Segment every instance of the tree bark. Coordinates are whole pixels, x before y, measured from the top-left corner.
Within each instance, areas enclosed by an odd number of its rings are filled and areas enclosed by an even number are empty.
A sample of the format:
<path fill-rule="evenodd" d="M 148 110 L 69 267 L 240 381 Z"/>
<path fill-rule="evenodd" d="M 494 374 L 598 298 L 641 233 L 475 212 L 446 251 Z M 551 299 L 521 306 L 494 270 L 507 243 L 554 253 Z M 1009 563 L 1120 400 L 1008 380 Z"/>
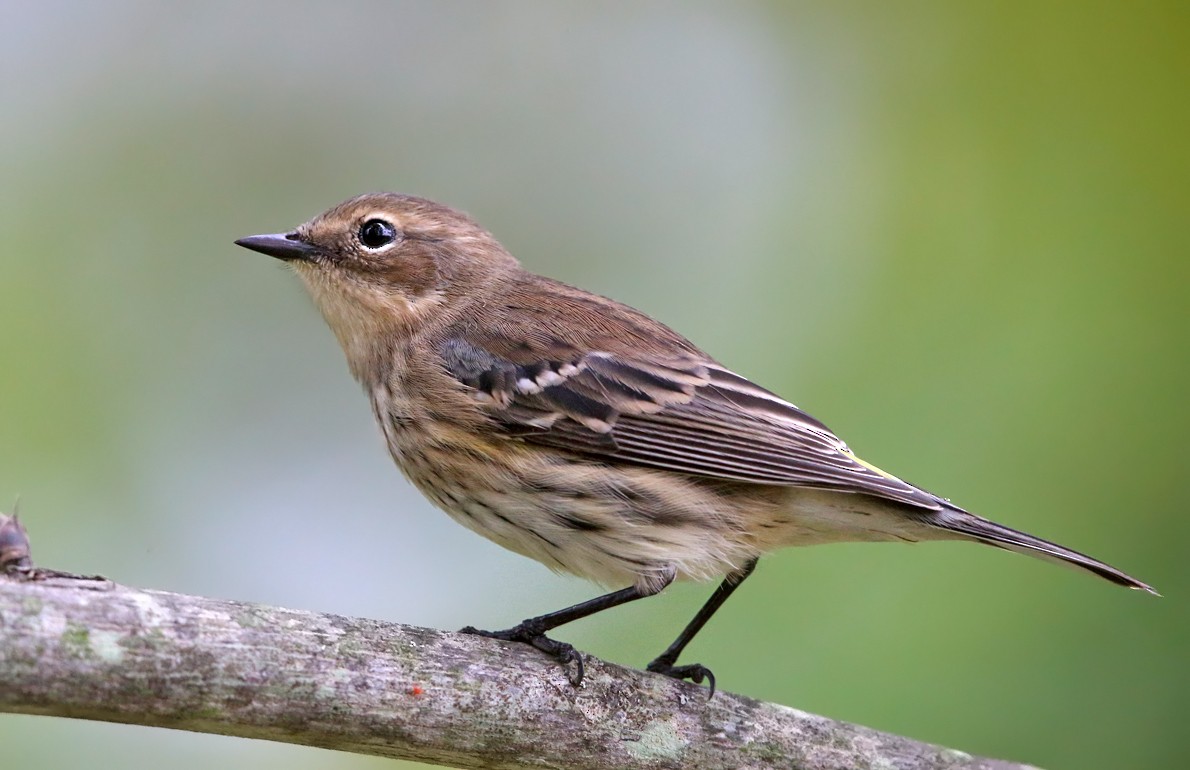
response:
<path fill-rule="evenodd" d="M 611 768 L 792 768 L 814 770 L 866 768 L 1011 770 L 1024 765 L 986 759 L 724 692 L 708 700 L 706 689 L 586 657 L 586 680 L 573 688 L 559 665 L 527 646 L 397 624 L 131 588 L 104 581 L 41 575 L 39 579 L 0 576 L 0 711 L 129 723 L 278 741 L 467 768 L 566 768 L 570 770 L 607 770 Z"/>

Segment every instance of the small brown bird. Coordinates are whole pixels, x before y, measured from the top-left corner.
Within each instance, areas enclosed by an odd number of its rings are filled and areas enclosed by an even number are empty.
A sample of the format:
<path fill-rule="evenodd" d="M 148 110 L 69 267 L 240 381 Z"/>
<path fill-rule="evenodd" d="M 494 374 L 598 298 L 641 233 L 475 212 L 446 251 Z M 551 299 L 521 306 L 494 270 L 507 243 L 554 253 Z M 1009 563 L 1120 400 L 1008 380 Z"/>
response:
<path fill-rule="evenodd" d="M 635 309 L 527 271 L 485 230 L 463 213 L 422 198 L 383 192 L 350 199 L 288 233 L 245 237 L 236 244 L 289 262 L 301 277 L 345 351 L 350 370 L 367 392 L 393 458 L 412 484 L 457 521 L 509 549 L 604 585 L 627 587 L 498 632 L 463 631 L 528 643 L 570 665 L 573 683 L 582 681 L 582 659 L 572 646 L 545 636 L 556 626 L 659 592 L 677 578 L 726 578 L 670 647 L 647 666 L 650 671 L 715 686 L 710 670 L 699 664 L 676 665 L 682 650 L 768 551 L 782 547 L 846 541 L 970 540 L 1077 566 L 1118 584 L 1155 593 L 1149 586 L 1093 558 L 979 517 L 862 461 L 826 426 L 778 396 L 723 367 L 682 336 Z"/>

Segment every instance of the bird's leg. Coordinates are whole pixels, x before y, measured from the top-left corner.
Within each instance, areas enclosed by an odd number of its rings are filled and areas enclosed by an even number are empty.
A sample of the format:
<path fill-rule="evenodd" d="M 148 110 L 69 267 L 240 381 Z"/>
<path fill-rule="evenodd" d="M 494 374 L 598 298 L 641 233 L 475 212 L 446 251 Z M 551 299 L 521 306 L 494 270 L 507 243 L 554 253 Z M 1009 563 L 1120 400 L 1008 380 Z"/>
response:
<path fill-rule="evenodd" d="M 729 574 L 670 646 L 647 666 L 647 670 L 680 679 L 689 679 L 700 685 L 705 678 L 709 682 L 710 698 L 715 692 L 715 679 L 711 670 L 700 664 L 675 665 L 677 659 L 688 644 L 736 589 L 755 569 L 758 559 L 754 558 L 742 568 Z"/>
<path fill-rule="evenodd" d="M 574 662 L 574 669 L 569 675 L 570 682 L 577 687 L 585 676 L 582 656 L 572 645 L 549 638 L 545 633 L 559 626 L 629 602 L 655 595 L 671 583 L 675 576 L 675 571 L 671 568 L 659 574 L 657 580 L 608 593 L 557 611 L 526 619 L 513 628 L 500 631 L 483 631 L 470 626 L 461 629 L 460 633 L 471 634 L 508 641 L 517 641 L 529 644 L 554 658 L 565 667 Z"/>

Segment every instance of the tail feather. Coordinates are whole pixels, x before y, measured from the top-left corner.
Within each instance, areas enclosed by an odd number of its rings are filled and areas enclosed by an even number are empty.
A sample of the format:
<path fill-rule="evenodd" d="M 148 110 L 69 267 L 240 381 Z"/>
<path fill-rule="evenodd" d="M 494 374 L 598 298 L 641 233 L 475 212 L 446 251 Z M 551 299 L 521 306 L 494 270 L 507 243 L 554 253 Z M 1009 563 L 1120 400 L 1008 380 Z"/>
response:
<path fill-rule="evenodd" d="M 966 536 L 985 544 L 1043 559 L 1052 562 L 1081 568 L 1112 582 L 1133 589 L 1142 590 L 1154 595 L 1161 595 L 1150 586 L 1107 564 L 1081 553 L 993 522 L 948 504 L 943 510 L 934 515 L 930 523 L 942 529 Z"/>

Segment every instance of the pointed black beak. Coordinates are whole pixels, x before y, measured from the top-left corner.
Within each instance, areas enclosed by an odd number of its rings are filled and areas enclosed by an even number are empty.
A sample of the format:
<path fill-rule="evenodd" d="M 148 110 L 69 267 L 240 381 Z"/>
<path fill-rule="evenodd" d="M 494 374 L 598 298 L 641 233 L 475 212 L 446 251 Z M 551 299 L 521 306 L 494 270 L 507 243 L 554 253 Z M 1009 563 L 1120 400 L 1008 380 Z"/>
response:
<path fill-rule="evenodd" d="M 270 234 L 250 236 L 236 240 L 236 245 L 280 259 L 288 261 L 299 260 L 303 261 L 313 259 L 318 252 L 314 247 L 299 239 L 295 232 L 286 234 Z"/>

